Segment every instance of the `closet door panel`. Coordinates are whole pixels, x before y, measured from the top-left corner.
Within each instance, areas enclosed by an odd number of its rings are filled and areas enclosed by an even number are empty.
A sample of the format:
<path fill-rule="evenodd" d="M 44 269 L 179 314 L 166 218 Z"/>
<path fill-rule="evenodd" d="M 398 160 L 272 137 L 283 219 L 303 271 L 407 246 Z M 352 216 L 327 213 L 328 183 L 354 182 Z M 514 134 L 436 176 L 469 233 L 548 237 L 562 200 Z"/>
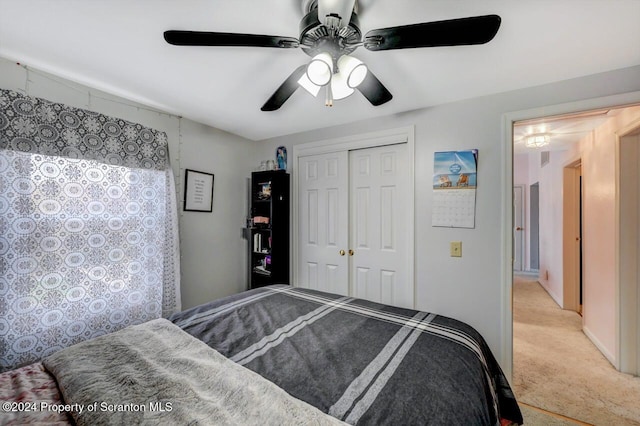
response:
<path fill-rule="evenodd" d="M 349 295 L 347 246 L 348 235 L 345 231 L 348 225 L 348 152 L 337 152 L 335 153 L 301 157 L 298 160 L 299 173 L 298 192 L 299 207 L 298 214 L 298 268 L 300 281 L 296 285 L 345 295 Z"/>
<path fill-rule="evenodd" d="M 357 220 L 353 221 L 355 229 L 355 242 L 354 246 L 359 250 L 367 250 L 371 249 L 370 239 L 371 237 L 371 231 L 370 227 L 372 211 L 370 199 L 371 192 L 371 188 L 367 186 L 361 186 L 355 189 L 355 201 L 352 213 Z"/>
<path fill-rule="evenodd" d="M 407 269 L 407 251 L 406 226 L 409 216 L 403 206 L 407 204 L 409 181 L 407 170 L 407 152 L 405 143 L 361 150 L 350 151 L 350 193 L 351 197 L 350 240 L 354 253 L 350 258 L 353 281 L 357 283 L 354 287 L 354 296 L 397 306 L 413 307 L 413 285 L 409 280 Z M 368 270 L 366 281 L 361 278 L 361 270 Z"/>

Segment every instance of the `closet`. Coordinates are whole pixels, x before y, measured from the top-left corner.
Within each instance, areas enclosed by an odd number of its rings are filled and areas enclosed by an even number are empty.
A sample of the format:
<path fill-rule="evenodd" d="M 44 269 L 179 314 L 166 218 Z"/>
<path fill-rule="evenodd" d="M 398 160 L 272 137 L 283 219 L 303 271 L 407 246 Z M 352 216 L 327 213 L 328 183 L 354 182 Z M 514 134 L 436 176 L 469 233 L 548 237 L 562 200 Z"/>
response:
<path fill-rule="evenodd" d="M 297 257 L 294 261 L 295 285 L 409 308 L 414 308 L 413 255 L 413 159 L 412 128 L 411 131 L 388 137 L 362 137 L 355 144 L 353 140 L 317 147 L 303 148 L 297 157 L 296 189 L 297 201 L 295 240 Z"/>

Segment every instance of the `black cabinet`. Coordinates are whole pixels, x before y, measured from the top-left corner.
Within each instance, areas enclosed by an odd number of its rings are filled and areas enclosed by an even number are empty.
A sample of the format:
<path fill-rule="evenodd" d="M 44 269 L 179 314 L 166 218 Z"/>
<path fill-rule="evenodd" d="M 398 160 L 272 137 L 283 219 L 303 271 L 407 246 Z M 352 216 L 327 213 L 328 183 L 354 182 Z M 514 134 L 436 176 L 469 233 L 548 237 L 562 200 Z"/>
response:
<path fill-rule="evenodd" d="M 289 240 L 290 218 L 289 174 L 284 171 L 264 171 L 252 173 L 251 184 L 251 200 L 250 255 L 249 288 L 255 288 L 273 284 L 289 284 Z"/>

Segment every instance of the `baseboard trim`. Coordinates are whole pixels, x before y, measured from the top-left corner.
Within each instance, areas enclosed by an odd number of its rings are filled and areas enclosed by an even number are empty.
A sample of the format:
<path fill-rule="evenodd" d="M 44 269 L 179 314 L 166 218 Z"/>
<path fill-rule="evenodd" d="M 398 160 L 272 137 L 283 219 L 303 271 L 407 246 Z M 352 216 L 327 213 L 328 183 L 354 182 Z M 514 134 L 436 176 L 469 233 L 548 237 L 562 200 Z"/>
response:
<path fill-rule="evenodd" d="M 527 404 L 522 402 L 518 402 L 519 405 L 525 406 L 531 409 L 545 414 L 552 417 L 567 421 L 572 422 L 578 425 L 585 426 L 593 426 L 592 424 L 583 422 L 579 420 L 546 410 L 538 407 Z"/>
<path fill-rule="evenodd" d="M 550 290 L 550 288 L 548 285 L 548 281 L 543 280 L 539 278 L 538 282 L 556 304 L 562 309 L 563 307 L 562 301 L 560 297 Z"/>
<path fill-rule="evenodd" d="M 613 367 L 617 369 L 616 365 L 617 365 L 615 357 L 613 356 L 599 340 L 587 327 L 583 325 L 582 331 L 587 337 L 596 347 L 612 365 Z"/>
<path fill-rule="evenodd" d="M 539 271 L 537 270 L 529 270 L 527 271 L 514 271 L 514 275 L 519 276 L 521 276 L 529 278 L 534 277 L 537 279 L 539 276 Z"/>

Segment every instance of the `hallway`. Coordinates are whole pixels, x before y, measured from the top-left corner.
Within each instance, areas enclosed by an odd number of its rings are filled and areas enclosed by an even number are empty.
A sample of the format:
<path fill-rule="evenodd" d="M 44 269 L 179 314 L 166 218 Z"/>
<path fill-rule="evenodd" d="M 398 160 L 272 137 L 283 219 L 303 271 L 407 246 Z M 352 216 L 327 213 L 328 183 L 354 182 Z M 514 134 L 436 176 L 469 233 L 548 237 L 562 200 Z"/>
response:
<path fill-rule="evenodd" d="M 514 348 L 513 388 L 518 400 L 526 404 L 595 425 L 640 425 L 640 378 L 618 372 L 595 347 L 582 331 L 582 319 L 577 313 L 561 309 L 534 278 L 514 276 L 513 298 L 514 320 L 513 328 Z"/>

